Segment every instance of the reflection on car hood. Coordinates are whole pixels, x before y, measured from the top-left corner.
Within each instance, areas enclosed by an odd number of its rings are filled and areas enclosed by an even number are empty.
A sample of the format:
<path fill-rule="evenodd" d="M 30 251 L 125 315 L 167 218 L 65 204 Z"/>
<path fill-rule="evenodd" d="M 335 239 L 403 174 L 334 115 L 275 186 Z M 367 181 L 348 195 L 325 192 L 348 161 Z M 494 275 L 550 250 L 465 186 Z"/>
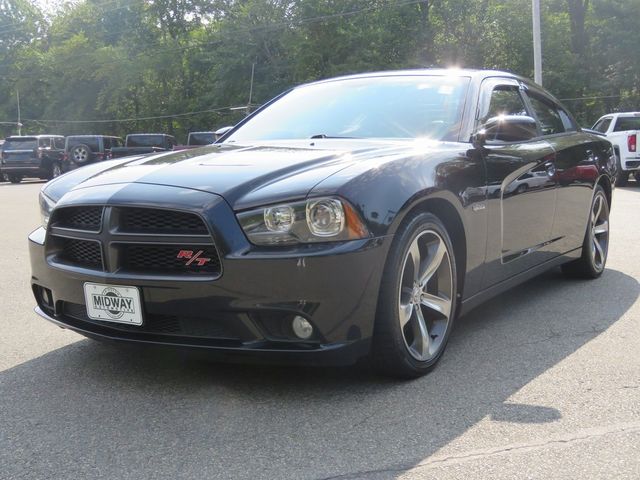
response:
<path fill-rule="evenodd" d="M 215 145 L 184 151 L 166 152 L 109 165 L 74 185 L 74 189 L 118 183 L 141 183 L 174 186 L 199 190 L 221 195 L 236 209 L 265 203 L 303 197 L 318 183 L 335 173 L 357 162 L 389 155 L 396 155 L 415 149 L 415 142 L 407 141 L 332 140 L 331 139 L 278 142 L 264 142 L 251 146 L 240 146 L 227 144 Z M 441 149 L 444 144 L 437 142 Z"/>

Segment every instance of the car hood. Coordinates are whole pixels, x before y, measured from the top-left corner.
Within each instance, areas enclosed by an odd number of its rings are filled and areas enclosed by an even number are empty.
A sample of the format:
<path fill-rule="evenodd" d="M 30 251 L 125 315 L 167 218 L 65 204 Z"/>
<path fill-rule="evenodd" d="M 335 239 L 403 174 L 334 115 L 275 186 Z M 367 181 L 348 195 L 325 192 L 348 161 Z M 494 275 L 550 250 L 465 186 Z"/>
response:
<path fill-rule="evenodd" d="M 124 183 L 141 183 L 180 187 L 215 193 L 225 198 L 235 210 L 276 201 L 304 198 L 315 185 L 337 172 L 354 164 L 374 158 L 393 156 L 415 149 L 414 141 L 369 141 L 321 139 L 283 142 L 266 142 L 250 146 L 243 146 L 223 144 L 188 150 L 164 153 L 105 164 L 104 169 L 91 174 L 74 185 L 73 189 Z"/>

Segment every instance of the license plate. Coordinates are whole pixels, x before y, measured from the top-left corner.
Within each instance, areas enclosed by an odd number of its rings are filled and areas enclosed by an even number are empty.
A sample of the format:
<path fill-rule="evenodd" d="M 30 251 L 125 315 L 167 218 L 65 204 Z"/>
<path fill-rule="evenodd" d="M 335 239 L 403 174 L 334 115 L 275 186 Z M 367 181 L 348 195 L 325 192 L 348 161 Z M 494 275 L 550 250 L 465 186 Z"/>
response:
<path fill-rule="evenodd" d="M 134 325 L 142 325 L 143 321 L 139 290 L 135 287 L 85 283 L 84 288 L 85 298 L 87 310 L 87 314 L 90 319 Z"/>

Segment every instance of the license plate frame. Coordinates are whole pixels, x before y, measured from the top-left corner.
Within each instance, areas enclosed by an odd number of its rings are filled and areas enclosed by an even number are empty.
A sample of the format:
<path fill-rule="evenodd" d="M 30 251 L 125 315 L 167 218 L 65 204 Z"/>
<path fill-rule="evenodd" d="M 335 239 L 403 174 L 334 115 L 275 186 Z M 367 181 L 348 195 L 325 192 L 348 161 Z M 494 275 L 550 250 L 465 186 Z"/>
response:
<path fill-rule="evenodd" d="M 140 326 L 144 324 L 140 291 L 138 287 L 118 285 L 100 284 L 90 282 L 86 282 L 83 287 L 85 298 L 87 314 L 90 319 L 94 320 L 131 325 L 136 326 Z"/>

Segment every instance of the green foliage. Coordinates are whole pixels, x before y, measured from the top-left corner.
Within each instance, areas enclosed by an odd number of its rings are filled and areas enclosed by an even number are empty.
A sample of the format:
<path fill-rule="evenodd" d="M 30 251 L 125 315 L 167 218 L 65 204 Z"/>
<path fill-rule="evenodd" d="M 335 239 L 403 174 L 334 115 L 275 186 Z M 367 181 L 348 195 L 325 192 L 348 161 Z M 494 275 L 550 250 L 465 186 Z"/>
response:
<path fill-rule="evenodd" d="M 443 66 L 502 69 L 532 78 L 531 0 L 81 0 L 65 3 L 50 19 L 29 0 L 0 0 L 0 122 L 17 120 L 16 90 L 20 91 L 22 116 L 27 132 L 124 134 L 135 131 L 165 131 L 184 139 L 188 131 L 217 128 L 238 121 L 244 112 L 225 108 L 260 104 L 299 82 L 364 71 Z M 637 109 L 640 98 L 640 30 L 637 25 L 640 3 L 636 0 L 548 0 L 543 3 L 543 62 L 545 86 L 560 98 L 566 98 L 568 106 L 586 126 L 601 114 L 618 109 Z M 0 126 L 0 134 L 13 134 L 12 127 Z M 254 68 L 254 86 L 249 99 L 252 64 Z"/>

